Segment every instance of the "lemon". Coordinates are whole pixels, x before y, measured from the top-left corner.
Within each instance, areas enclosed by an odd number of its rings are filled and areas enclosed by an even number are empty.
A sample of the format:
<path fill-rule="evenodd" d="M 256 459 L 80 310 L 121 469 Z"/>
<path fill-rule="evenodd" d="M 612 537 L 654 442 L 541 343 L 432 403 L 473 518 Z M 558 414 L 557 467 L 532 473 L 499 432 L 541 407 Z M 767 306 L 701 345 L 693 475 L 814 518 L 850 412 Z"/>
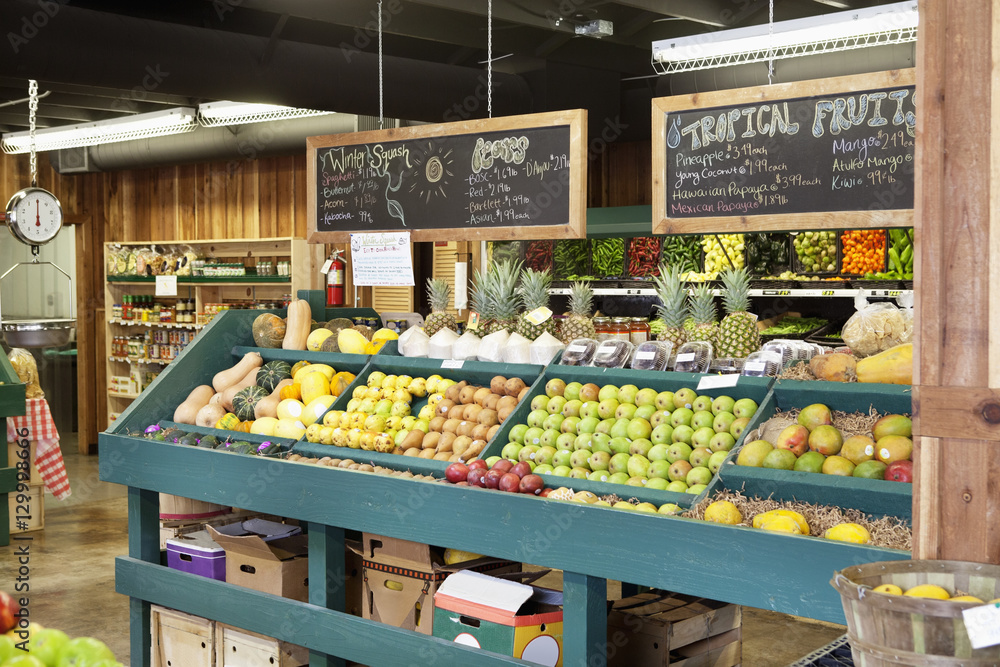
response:
<path fill-rule="evenodd" d="M 891 595 L 902 595 L 903 591 L 899 586 L 892 584 L 883 584 L 873 589 L 876 592 Z"/>
<path fill-rule="evenodd" d="M 922 584 L 912 587 L 904 592 L 905 596 L 945 600 L 950 599 L 950 594 L 947 590 L 940 586 L 931 584 Z"/>
<path fill-rule="evenodd" d="M 827 539 L 838 541 L 862 544 L 867 544 L 870 540 L 870 535 L 869 531 L 859 524 L 853 523 L 842 523 L 829 528 L 824 535 Z"/>
<path fill-rule="evenodd" d="M 754 528 L 761 528 L 763 523 L 775 517 L 784 517 L 792 519 L 798 525 L 798 534 L 810 535 L 810 529 L 806 520 L 800 513 L 789 510 L 778 509 L 758 514 L 754 517 L 752 524 Z"/>
<path fill-rule="evenodd" d="M 759 528 L 765 530 L 779 532 L 784 532 L 798 535 L 802 533 L 799 525 L 794 518 L 788 516 L 774 515 L 761 522 Z"/>
<path fill-rule="evenodd" d="M 963 595 L 950 598 L 951 601 L 968 602 L 973 602 L 982 604 L 985 602 L 979 598 L 975 596 L 969 595 Z"/>
<path fill-rule="evenodd" d="M 730 501 L 715 501 L 706 508 L 703 518 L 707 521 L 730 525 L 735 525 L 741 523 L 743 519 L 742 515 L 738 508 Z"/>

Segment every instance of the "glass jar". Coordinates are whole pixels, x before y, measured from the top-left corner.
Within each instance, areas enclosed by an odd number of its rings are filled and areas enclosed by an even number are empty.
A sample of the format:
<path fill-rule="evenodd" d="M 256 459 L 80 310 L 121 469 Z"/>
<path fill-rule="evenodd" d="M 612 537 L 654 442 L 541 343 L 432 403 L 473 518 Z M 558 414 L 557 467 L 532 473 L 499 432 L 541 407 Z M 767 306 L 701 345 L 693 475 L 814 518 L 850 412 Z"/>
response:
<path fill-rule="evenodd" d="M 648 341 L 650 337 L 650 328 L 649 323 L 645 318 L 637 317 L 631 319 L 629 324 L 630 340 L 634 346 Z"/>
<path fill-rule="evenodd" d="M 617 340 L 630 341 L 630 331 L 629 318 L 621 317 L 612 318 L 609 329 L 608 339 Z"/>

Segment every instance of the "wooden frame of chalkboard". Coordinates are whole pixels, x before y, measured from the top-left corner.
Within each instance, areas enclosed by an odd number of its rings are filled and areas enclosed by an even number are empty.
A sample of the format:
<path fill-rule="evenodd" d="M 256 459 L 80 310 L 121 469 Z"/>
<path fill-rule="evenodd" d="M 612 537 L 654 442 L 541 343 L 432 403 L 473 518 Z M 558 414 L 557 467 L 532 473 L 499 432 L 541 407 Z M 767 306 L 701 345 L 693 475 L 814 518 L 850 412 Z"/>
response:
<path fill-rule="evenodd" d="M 913 225 L 915 118 L 914 101 L 915 69 L 910 69 L 653 99 L 652 104 L 653 234 L 904 227 Z"/>
<path fill-rule="evenodd" d="M 580 109 L 461 122 L 312 137 L 307 138 L 307 157 L 309 208 L 308 239 L 310 243 L 349 243 L 351 233 L 368 232 L 410 231 L 412 241 L 495 240 L 557 238 L 583 238 L 586 234 L 587 145 L 586 141 L 587 111 Z"/>

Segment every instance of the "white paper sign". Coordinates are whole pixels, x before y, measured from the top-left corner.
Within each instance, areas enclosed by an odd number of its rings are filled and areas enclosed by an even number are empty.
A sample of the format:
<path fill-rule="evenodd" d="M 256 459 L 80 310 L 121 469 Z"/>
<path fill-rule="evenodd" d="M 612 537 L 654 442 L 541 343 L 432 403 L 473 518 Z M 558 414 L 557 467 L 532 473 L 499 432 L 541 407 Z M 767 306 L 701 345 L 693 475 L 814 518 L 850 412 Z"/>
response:
<path fill-rule="evenodd" d="M 766 366 L 765 362 L 759 361 L 754 361 L 750 362 L 746 362 L 744 365 L 744 370 L 751 372 L 761 372 L 765 371 Z"/>
<path fill-rule="evenodd" d="M 640 351 L 635 354 L 637 359 L 642 360 L 650 360 L 654 359 L 656 354 L 655 351 Z"/>
<path fill-rule="evenodd" d="M 351 234 L 351 259 L 353 281 L 355 286 L 414 286 L 412 259 L 410 251 L 410 232 L 390 232 L 388 233 L 363 233 Z"/>
<path fill-rule="evenodd" d="M 441 369 L 461 369 L 464 364 L 464 360 L 444 360 L 441 364 Z"/>
<path fill-rule="evenodd" d="M 679 362 L 681 363 L 694 361 L 695 357 L 695 353 L 683 353 L 676 355 L 675 363 Z"/>
<path fill-rule="evenodd" d="M 155 279 L 155 296 L 177 296 L 177 275 L 158 275 Z"/>
<path fill-rule="evenodd" d="M 963 617 L 970 643 L 973 649 L 980 649 L 1000 644 L 1000 603 L 987 604 L 989 605 L 978 606 L 963 610 Z"/>
<path fill-rule="evenodd" d="M 697 387 L 696 391 L 719 388 L 736 386 L 738 382 L 739 376 L 734 374 L 727 375 L 708 375 L 701 378 Z"/>

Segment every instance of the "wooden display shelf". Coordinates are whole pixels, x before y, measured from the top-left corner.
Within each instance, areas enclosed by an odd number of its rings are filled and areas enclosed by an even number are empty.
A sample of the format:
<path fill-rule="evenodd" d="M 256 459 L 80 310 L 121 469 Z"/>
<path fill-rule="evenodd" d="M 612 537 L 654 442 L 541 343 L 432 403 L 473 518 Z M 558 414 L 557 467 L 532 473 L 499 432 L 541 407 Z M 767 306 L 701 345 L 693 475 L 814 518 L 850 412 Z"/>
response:
<path fill-rule="evenodd" d="M 177 285 L 208 286 L 231 285 L 290 285 L 292 281 L 291 276 L 277 276 L 243 275 L 241 276 L 177 276 Z M 125 285 L 144 285 L 155 284 L 157 276 L 108 276 L 108 282 Z"/>
<path fill-rule="evenodd" d="M 107 359 L 112 362 L 139 364 L 148 364 L 165 365 L 171 362 L 170 361 L 161 359 L 139 358 L 135 359 L 125 356 L 111 356 Z"/>
<path fill-rule="evenodd" d="M 130 326 L 139 326 L 153 328 L 169 328 L 178 329 L 195 330 L 203 328 L 207 324 L 201 323 L 182 323 L 160 322 L 152 322 L 132 320 L 126 320 L 113 318 L 107 321 L 109 325 Z"/>

